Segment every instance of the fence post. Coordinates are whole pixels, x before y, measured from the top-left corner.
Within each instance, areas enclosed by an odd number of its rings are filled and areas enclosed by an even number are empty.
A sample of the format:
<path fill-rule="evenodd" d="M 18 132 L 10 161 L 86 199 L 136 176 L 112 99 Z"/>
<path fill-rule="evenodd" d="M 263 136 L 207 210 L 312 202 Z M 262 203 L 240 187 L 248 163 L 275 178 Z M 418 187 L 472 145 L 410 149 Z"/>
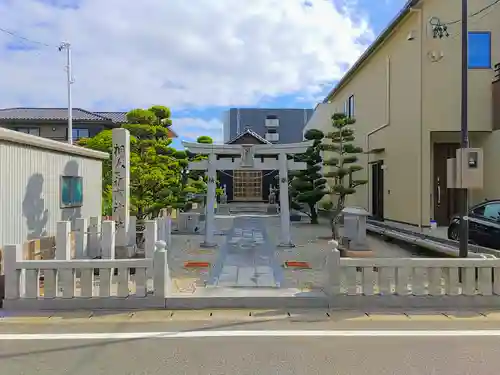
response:
<path fill-rule="evenodd" d="M 167 249 L 171 247 L 171 240 L 172 224 L 172 220 L 171 216 L 167 216 L 165 219 L 166 225 L 166 239 Z"/>
<path fill-rule="evenodd" d="M 101 228 L 102 233 L 101 240 L 102 255 L 102 259 L 115 259 L 115 221 L 103 221 Z"/>
<path fill-rule="evenodd" d="M 164 231 L 165 227 L 164 223 L 164 219 L 163 217 L 159 217 L 156 219 L 157 225 L 157 229 L 158 237 L 157 235 L 158 240 L 163 241 L 165 241 L 165 235 Z"/>
<path fill-rule="evenodd" d="M 77 259 L 87 258 L 88 255 L 87 236 L 88 227 L 86 218 L 75 218 L 75 244 L 76 248 L 75 254 Z"/>
<path fill-rule="evenodd" d="M 153 261 L 153 278 L 154 296 L 157 297 L 166 298 L 170 293 L 170 278 L 168 266 L 167 255 L 166 243 L 163 241 L 157 241 L 155 245 L 155 249 Z"/>
<path fill-rule="evenodd" d="M 71 222 L 67 221 L 58 221 L 56 228 L 56 237 L 55 242 L 56 246 L 55 257 L 56 260 L 71 260 Z"/>
<path fill-rule="evenodd" d="M 97 217 L 90 217 L 89 229 L 88 238 L 88 252 L 90 257 L 93 258 L 98 257 L 101 253 L 101 246 L 100 242 L 101 236 L 101 217 L 99 216 Z"/>
<path fill-rule="evenodd" d="M 19 244 L 15 245 L 6 245 L 3 250 L 4 271 L 5 279 L 5 299 L 18 299 L 24 295 L 25 291 L 25 282 L 24 278 L 25 272 L 17 269 L 17 261 L 23 260 L 22 249 L 23 251 L 22 245 Z"/>
<path fill-rule="evenodd" d="M 129 229 L 129 244 L 135 246 L 137 245 L 136 237 L 137 225 L 137 217 L 135 216 L 130 216 Z"/>
<path fill-rule="evenodd" d="M 331 251 L 328 252 L 326 264 L 327 276 L 328 283 L 327 290 L 327 294 L 331 297 L 340 294 L 340 274 L 341 270 L 340 263 L 340 252 L 338 249 L 338 241 L 332 240 L 328 242 L 332 247 Z"/>
<path fill-rule="evenodd" d="M 71 260 L 71 221 L 58 221 L 56 228 L 56 243 L 55 260 Z M 63 293 L 63 298 L 71 298 L 74 296 L 75 282 L 75 274 L 73 269 L 63 269 L 58 272 L 56 285 L 58 285 L 59 291 Z"/>
<path fill-rule="evenodd" d="M 145 259 L 153 259 L 156 245 L 157 241 L 157 222 L 154 220 L 145 221 L 145 228 L 144 235 L 145 239 L 144 243 L 145 249 L 144 248 L 145 254 Z M 147 279 L 152 278 L 153 276 L 154 269 L 149 269 L 148 267 L 147 272 Z"/>

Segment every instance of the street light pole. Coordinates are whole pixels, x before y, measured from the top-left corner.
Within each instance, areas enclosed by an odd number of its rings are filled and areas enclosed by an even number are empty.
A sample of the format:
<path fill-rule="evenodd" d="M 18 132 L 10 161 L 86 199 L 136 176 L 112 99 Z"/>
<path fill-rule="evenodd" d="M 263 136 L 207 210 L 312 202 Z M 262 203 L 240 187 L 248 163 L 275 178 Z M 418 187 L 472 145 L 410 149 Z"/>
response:
<path fill-rule="evenodd" d="M 71 144 L 73 143 L 73 139 L 72 132 L 73 128 L 72 123 L 72 91 L 71 86 L 74 82 L 72 75 L 72 65 L 71 44 L 68 42 L 62 42 L 59 47 L 59 51 L 66 50 L 66 55 L 67 63 L 66 61 L 67 83 L 67 91 L 68 123 L 67 129 L 68 133 L 68 143 Z"/>
<path fill-rule="evenodd" d="M 461 27 L 461 114 L 461 148 L 465 149 L 469 147 L 468 127 L 468 0 L 462 0 L 461 15 L 462 20 Z M 461 196 L 460 223 L 459 248 L 459 256 L 465 258 L 468 256 L 468 241 L 469 237 L 468 228 L 468 188 L 461 188 L 456 190 L 459 191 Z M 460 168 L 464 165 L 461 159 L 459 162 Z M 461 158 L 465 157 L 464 152 L 461 153 Z"/>

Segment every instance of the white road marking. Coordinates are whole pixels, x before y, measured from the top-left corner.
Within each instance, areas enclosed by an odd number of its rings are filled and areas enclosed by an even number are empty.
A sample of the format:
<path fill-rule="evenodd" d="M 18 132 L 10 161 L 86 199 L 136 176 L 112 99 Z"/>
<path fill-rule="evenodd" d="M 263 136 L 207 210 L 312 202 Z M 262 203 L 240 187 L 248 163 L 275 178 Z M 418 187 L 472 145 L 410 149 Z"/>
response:
<path fill-rule="evenodd" d="M 136 339 L 180 339 L 225 337 L 229 338 L 256 337 L 478 337 L 500 337 L 500 330 L 443 330 L 439 331 L 429 330 L 376 330 L 372 331 L 358 330 L 297 330 L 253 331 L 197 331 L 175 332 L 129 332 L 121 333 L 117 332 L 101 333 L 68 333 L 46 334 L 26 334 L 6 333 L 0 334 L 0 341 L 41 340 L 113 340 Z"/>

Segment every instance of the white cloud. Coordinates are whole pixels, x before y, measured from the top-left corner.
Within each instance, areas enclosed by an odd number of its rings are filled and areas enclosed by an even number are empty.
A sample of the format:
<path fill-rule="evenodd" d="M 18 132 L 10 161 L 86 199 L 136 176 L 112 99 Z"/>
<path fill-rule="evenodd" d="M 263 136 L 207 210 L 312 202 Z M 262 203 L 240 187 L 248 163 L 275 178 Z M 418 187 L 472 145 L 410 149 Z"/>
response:
<path fill-rule="evenodd" d="M 195 140 L 200 136 L 209 136 L 213 139 L 214 143 L 223 143 L 223 136 L 222 123 L 216 119 L 204 120 L 197 118 L 173 118 L 173 128 L 179 136 L 180 140 Z"/>
<path fill-rule="evenodd" d="M 367 46 L 359 41 L 373 38 L 367 22 L 352 17 L 349 11 L 341 11 L 332 0 L 162 0 L 125 1 L 121 0 L 81 0 L 78 9 L 63 7 L 77 0 L 0 0 L 1 27 L 33 39 L 55 45 L 67 38 L 74 47 L 74 74 L 77 81 L 73 87 L 75 107 L 110 109 L 144 107 L 156 103 L 171 106 L 174 112 L 178 108 L 253 104 L 263 97 L 298 92 L 303 96 L 314 95 L 322 84 L 339 78 L 347 65 L 352 63 Z M 0 89 L 0 107 L 19 105 L 56 106 L 65 105 L 66 95 L 65 88 L 64 55 L 55 48 L 40 47 L 38 51 L 6 51 L 0 48 L 0 70 L 3 74 Z M 15 41 L 8 35 L 0 32 L 0 47 Z"/>

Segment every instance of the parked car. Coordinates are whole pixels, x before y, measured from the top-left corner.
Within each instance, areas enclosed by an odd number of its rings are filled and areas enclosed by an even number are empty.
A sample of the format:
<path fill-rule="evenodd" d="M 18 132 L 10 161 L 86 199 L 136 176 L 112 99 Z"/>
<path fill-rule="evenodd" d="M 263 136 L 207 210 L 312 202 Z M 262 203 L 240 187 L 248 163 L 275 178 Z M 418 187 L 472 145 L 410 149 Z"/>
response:
<path fill-rule="evenodd" d="M 500 249 L 500 200 L 487 200 L 470 208 L 468 216 L 469 220 L 469 240 L 470 242 L 478 245 L 495 249 Z M 459 221 L 460 223 L 460 215 L 454 215 L 448 228 L 448 238 L 454 240 L 459 240 L 460 234 Z"/>

